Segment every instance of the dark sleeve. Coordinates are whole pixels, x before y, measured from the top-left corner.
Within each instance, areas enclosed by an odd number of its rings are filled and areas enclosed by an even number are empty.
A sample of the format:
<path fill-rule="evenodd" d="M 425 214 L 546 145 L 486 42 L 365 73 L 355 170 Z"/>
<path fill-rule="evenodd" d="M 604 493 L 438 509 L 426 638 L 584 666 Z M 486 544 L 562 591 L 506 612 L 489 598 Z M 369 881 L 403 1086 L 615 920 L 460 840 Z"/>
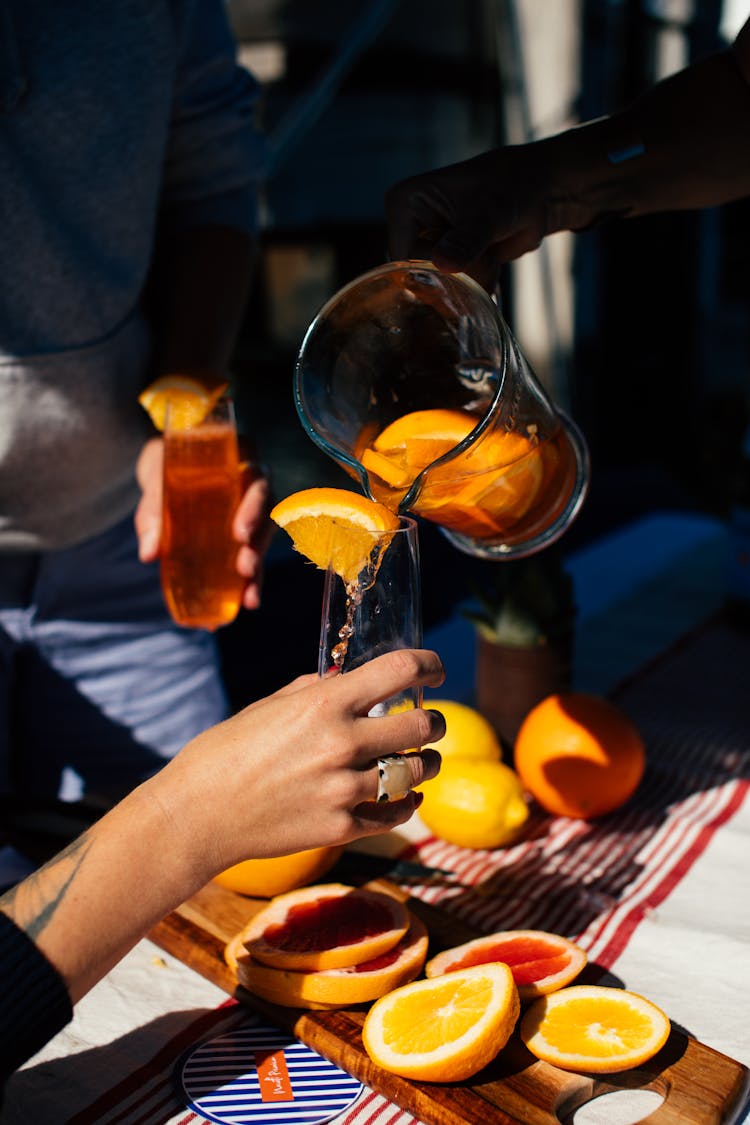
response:
<path fill-rule="evenodd" d="M 0 911 L 0 1038 L 0 1089 L 10 1074 L 48 1042 L 72 1017 L 72 1005 L 62 978 L 27 935 L 14 924 L 8 916 Z"/>

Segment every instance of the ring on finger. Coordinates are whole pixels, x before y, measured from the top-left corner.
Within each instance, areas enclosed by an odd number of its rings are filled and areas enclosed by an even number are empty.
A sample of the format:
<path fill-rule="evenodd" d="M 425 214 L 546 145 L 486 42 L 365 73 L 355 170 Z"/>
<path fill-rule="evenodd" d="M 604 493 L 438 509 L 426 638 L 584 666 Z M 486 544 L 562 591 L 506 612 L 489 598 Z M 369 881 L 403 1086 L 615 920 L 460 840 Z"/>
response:
<path fill-rule="evenodd" d="M 413 780 L 411 768 L 403 755 L 397 754 L 382 757 L 377 759 L 378 778 L 377 803 L 396 800 L 405 796 L 412 788 Z"/>

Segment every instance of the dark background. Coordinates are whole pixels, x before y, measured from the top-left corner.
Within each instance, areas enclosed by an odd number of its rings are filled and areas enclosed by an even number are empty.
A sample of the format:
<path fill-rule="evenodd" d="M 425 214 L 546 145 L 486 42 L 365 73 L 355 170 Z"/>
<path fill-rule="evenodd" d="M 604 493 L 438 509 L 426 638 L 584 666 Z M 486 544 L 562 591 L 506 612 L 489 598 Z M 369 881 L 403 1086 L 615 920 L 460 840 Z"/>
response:
<path fill-rule="evenodd" d="M 241 424 L 255 436 L 272 475 L 277 498 L 312 484 L 352 484 L 303 432 L 291 399 L 294 362 L 305 329 L 324 301 L 342 285 L 387 259 L 382 197 L 389 184 L 410 174 L 465 158 L 508 140 L 509 120 L 523 115 L 532 75 L 524 73 L 524 0 L 231 0 L 229 10 L 243 59 L 263 81 L 261 123 L 271 140 L 273 160 L 264 198 L 263 229 L 255 282 L 233 365 Z M 591 488 L 583 511 L 564 539 L 568 551 L 653 509 L 690 509 L 726 518 L 736 490 L 741 442 L 748 421 L 750 201 L 720 208 L 614 223 L 575 237 L 571 277 L 574 297 L 573 342 L 540 375 L 554 399 L 561 395 L 586 436 L 592 456 Z M 658 47 L 667 33 L 682 40 L 687 58 L 697 58 L 726 45 L 720 34 L 722 4 L 717 0 L 682 3 L 679 21 L 664 14 L 676 5 L 638 0 L 582 0 L 568 5 L 579 45 L 575 104 L 566 108 L 574 120 L 587 120 L 619 108 L 658 78 Z M 316 665 L 322 576 L 291 551 L 286 536 L 277 535 L 268 558 L 264 607 L 221 632 L 227 678 L 236 705 L 263 694 Z M 477 568 L 504 564 L 478 564 L 454 551 L 433 527 L 422 525 L 425 625 L 437 623 L 465 598 Z M 503 279 L 504 312 L 512 329 L 516 310 L 512 270 Z M 538 13 L 551 0 L 525 0 Z M 263 71 L 263 50 L 272 64 Z"/>

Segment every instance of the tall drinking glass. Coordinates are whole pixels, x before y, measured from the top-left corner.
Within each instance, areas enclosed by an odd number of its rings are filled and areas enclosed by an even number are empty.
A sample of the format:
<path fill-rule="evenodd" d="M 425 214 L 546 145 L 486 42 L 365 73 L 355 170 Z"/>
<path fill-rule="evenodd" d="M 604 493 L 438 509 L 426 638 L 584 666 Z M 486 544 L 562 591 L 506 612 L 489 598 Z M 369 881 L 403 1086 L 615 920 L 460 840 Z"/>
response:
<path fill-rule="evenodd" d="M 168 406 L 164 437 L 161 566 L 161 582 L 166 604 L 175 622 L 181 626 L 213 630 L 232 621 L 239 611 L 245 582 L 236 569 L 238 546 L 232 535 L 232 523 L 241 498 L 241 473 L 233 401 L 224 396 L 198 425 L 187 427 L 171 425 Z"/>
<path fill-rule="evenodd" d="M 329 567 L 325 577 L 321 622 L 318 671 L 321 676 L 336 666 L 345 673 L 382 654 L 401 648 L 420 648 L 422 644 L 422 619 L 418 532 L 416 521 L 402 516 L 398 530 L 373 532 L 370 561 L 361 573 L 358 582 L 348 585 Z M 383 700 L 369 713 L 377 715 L 420 707 L 422 702 L 421 688 L 414 687 Z"/>

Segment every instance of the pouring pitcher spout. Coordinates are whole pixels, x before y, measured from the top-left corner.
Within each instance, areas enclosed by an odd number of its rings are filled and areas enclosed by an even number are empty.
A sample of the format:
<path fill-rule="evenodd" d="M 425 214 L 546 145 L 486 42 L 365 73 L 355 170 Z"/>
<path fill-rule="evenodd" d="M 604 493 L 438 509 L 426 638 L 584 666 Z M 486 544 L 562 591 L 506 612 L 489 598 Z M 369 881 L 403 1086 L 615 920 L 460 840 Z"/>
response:
<path fill-rule="evenodd" d="M 556 410 L 527 363 L 500 312 L 485 291 L 465 275 L 445 274 L 427 262 L 396 262 L 375 269 L 347 285 L 324 306 L 307 331 L 295 368 L 295 401 L 302 423 L 313 440 L 356 479 L 366 494 L 396 511 L 434 521 L 458 550 L 484 558 L 513 558 L 533 553 L 560 537 L 580 509 L 588 487 L 589 459 L 585 441 L 572 421 Z"/>

